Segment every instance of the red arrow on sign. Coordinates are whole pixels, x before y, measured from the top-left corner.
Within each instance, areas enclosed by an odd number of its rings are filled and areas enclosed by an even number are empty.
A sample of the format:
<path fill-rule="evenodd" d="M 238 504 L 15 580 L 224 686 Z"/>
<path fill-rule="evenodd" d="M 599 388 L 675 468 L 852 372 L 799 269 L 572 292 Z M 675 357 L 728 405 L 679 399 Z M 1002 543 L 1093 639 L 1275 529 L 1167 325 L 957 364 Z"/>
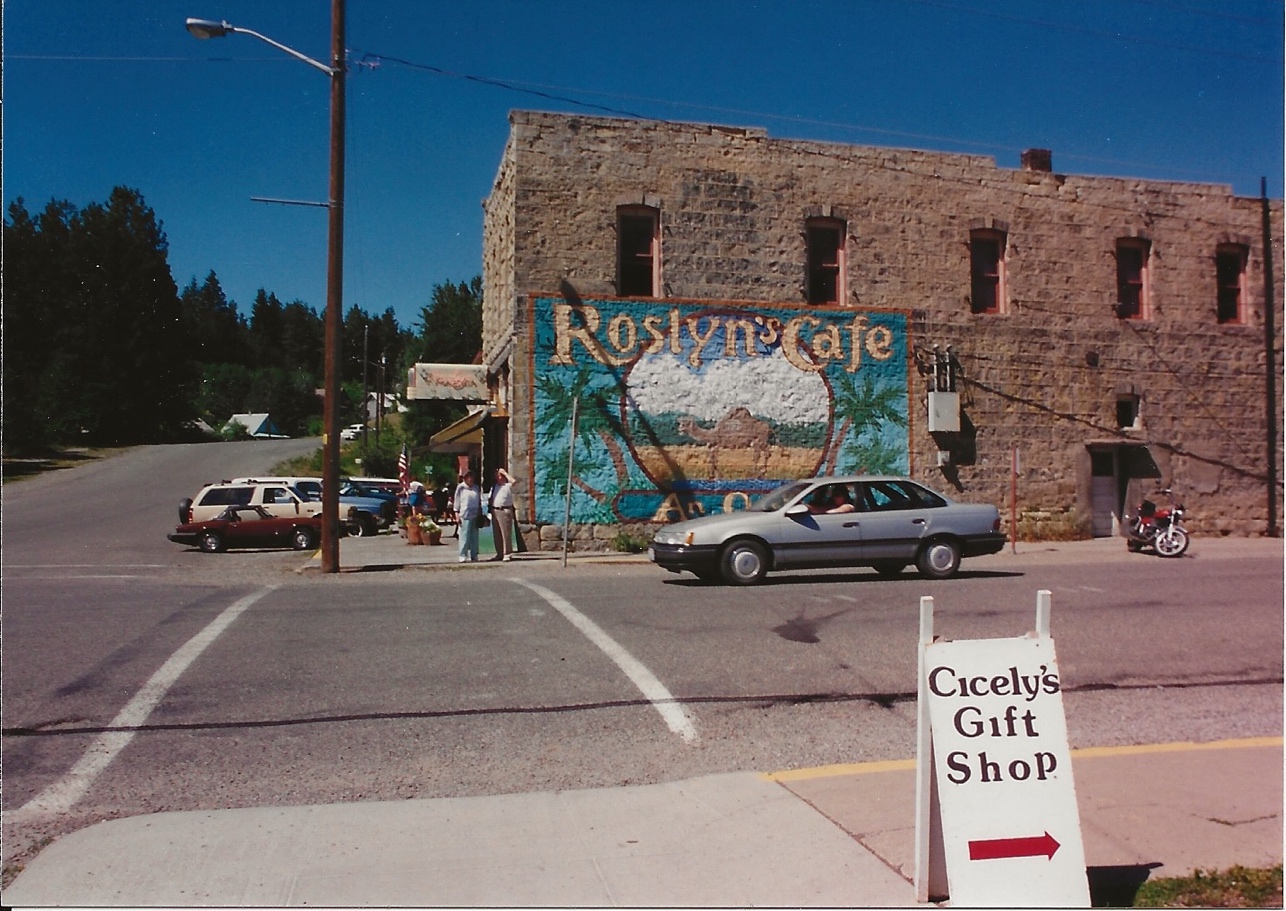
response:
<path fill-rule="evenodd" d="M 983 860 L 1009 858 L 1044 856 L 1051 860 L 1060 845 L 1047 831 L 1041 836 L 972 841 L 968 843 L 970 860 Z"/>

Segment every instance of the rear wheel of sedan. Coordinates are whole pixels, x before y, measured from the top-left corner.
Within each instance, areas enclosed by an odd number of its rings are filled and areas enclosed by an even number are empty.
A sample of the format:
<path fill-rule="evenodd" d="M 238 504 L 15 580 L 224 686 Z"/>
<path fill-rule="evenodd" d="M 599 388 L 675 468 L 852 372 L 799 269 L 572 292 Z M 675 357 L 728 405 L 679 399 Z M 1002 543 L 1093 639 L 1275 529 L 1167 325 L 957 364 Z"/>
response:
<path fill-rule="evenodd" d="M 950 538 L 937 538 L 931 540 L 924 545 L 917 559 L 917 568 L 923 576 L 935 579 L 945 579 L 955 574 L 959 567 L 961 559 L 959 544 Z"/>
<path fill-rule="evenodd" d="M 300 551 L 311 549 L 314 545 L 314 536 L 310 529 L 301 527 L 295 529 L 292 535 L 292 545 L 295 550 Z"/>
<path fill-rule="evenodd" d="M 207 531 L 201 535 L 199 542 L 200 549 L 207 553 L 217 553 L 224 551 L 224 543 L 222 538 L 217 532 Z"/>
<path fill-rule="evenodd" d="M 730 585 L 749 585 L 759 583 L 765 576 L 768 569 L 768 555 L 762 544 L 752 540 L 738 540 L 727 545 L 723 551 L 720 562 L 720 566 L 723 577 Z"/>

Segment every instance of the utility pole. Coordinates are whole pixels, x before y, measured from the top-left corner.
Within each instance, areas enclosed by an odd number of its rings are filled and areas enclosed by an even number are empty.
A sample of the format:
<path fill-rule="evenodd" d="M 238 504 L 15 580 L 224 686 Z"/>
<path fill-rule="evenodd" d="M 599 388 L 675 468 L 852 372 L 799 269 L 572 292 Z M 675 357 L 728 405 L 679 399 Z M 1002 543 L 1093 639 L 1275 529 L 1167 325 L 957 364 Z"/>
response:
<path fill-rule="evenodd" d="M 327 298 L 325 317 L 325 366 L 323 472 L 323 516 L 321 542 L 321 570 L 327 574 L 339 572 L 339 515 L 338 492 L 340 473 L 339 432 L 339 363 L 342 338 L 343 251 L 344 243 L 346 34 L 344 0 L 332 0 L 331 15 L 330 171 L 329 180 Z"/>
<path fill-rule="evenodd" d="M 1278 537 L 1278 509 L 1277 436 L 1278 432 L 1276 378 L 1277 369 L 1275 327 L 1275 304 L 1270 207 L 1266 189 L 1266 178 L 1261 176 L 1262 240 L 1263 247 L 1266 404 L 1267 480 L 1268 516 L 1266 533 L 1268 537 Z"/>
<path fill-rule="evenodd" d="M 363 419 L 362 426 L 362 441 L 364 454 L 367 442 L 367 420 L 369 412 L 368 354 L 369 338 L 369 324 L 364 327 L 363 358 L 363 396 L 361 414 Z"/>
<path fill-rule="evenodd" d="M 339 514 L 338 491 L 340 457 L 339 396 L 340 349 L 342 342 L 342 294 L 343 284 L 345 89 L 346 55 L 345 0 L 331 0 L 331 62 L 329 66 L 254 30 L 235 26 L 225 21 L 188 18 L 184 26 L 195 37 L 202 40 L 236 34 L 250 35 L 327 74 L 330 79 L 330 156 L 329 195 L 326 203 L 302 203 L 286 200 L 260 200 L 288 204 L 323 205 L 328 209 L 327 296 L 324 322 L 325 332 L 323 408 L 322 517 L 320 548 L 322 573 L 339 573 Z"/>
<path fill-rule="evenodd" d="M 384 416 L 385 404 L 385 377 L 386 355 L 382 355 L 380 364 L 378 368 L 378 387 L 376 409 L 376 445 L 378 446 L 380 441 Z"/>

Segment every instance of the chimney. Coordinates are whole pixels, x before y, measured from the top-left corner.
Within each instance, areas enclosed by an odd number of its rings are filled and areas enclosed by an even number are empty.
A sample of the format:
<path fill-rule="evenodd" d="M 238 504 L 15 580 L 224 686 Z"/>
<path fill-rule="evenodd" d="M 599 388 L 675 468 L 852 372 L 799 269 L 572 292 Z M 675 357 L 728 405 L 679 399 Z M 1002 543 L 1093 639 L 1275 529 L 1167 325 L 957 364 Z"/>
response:
<path fill-rule="evenodd" d="M 1048 149 L 1041 149 L 1035 148 L 1023 151 L 1021 155 L 1021 165 L 1024 170 L 1044 172 L 1052 172 L 1052 151 Z"/>

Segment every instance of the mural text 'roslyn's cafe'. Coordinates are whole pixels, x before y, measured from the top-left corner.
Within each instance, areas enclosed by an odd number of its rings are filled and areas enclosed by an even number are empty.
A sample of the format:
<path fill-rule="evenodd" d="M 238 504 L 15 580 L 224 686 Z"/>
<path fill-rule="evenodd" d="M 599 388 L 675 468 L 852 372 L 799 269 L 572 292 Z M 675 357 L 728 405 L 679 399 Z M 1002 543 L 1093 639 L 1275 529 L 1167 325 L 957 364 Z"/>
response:
<path fill-rule="evenodd" d="M 533 511 L 537 523 L 561 524 L 571 458 L 571 522 L 589 524 L 664 522 L 737 508 L 785 481 L 822 474 L 905 473 L 909 471 L 909 344 L 906 312 L 830 308 L 618 300 L 567 301 L 560 297 L 531 298 Z M 570 437 L 573 406 L 577 414 L 575 438 Z"/>

